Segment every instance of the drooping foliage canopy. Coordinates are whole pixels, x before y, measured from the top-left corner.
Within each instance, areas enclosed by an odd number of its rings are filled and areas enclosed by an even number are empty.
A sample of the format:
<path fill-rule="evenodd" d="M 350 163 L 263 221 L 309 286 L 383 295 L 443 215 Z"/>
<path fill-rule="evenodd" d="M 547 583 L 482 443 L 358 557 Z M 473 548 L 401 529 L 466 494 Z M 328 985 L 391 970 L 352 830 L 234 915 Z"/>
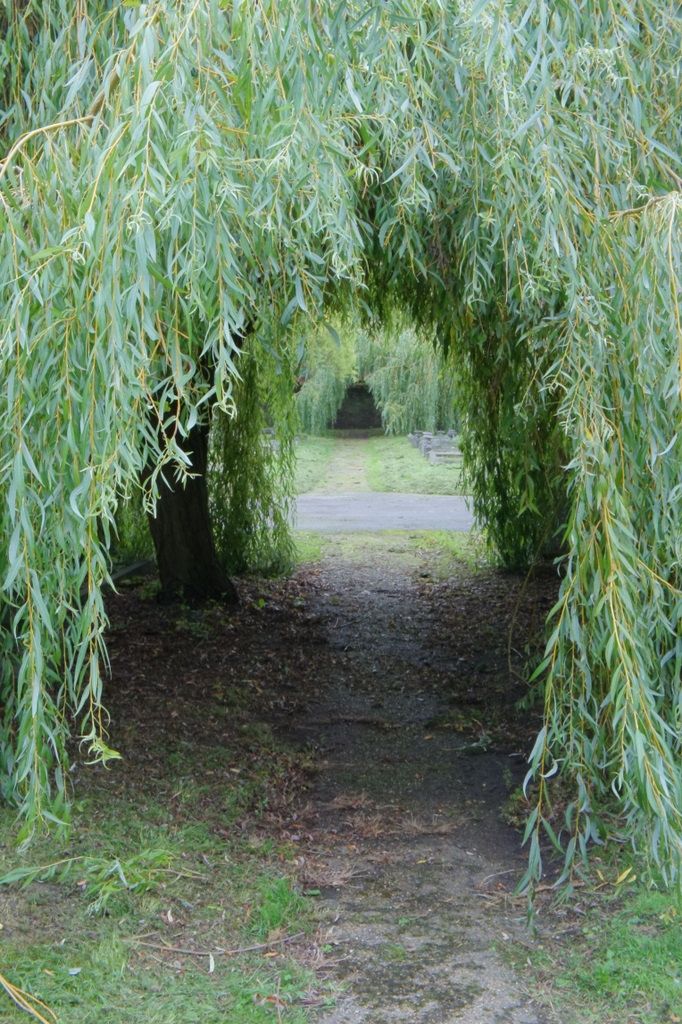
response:
<path fill-rule="evenodd" d="M 360 304 L 381 319 L 399 304 L 452 351 L 465 452 L 477 510 L 507 563 L 525 564 L 562 528 L 568 553 L 541 672 L 547 714 L 532 757 L 539 801 L 529 820 L 530 880 L 537 878 L 552 775 L 576 784 L 563 835 L 569 860 L 605 827 L 598 808 L 611 791 L 619 801 L 629 834 L 670 876 L 682 856 L 681 416 L 680 209 L 682 205 L 680 15 L 674 0 L 384 0 L 232 0 L 166 0 L 129 6 L 94 0 L 4 0 L 0 15 L 0 258 L 1 616 L 4 792 L 31 820 L 59 810 L 68 722 L 74 714 L 93 757 L 109 756 L 101 702 L 105 615 L 102 600 L 116 507 L 144 481 L 152 505 L 160 468 L 173 463 L 179 479 L 192 468 L 181 439 L 215 407 L 232 414 L 244 338 L 253 338 L 269 356 L 243 376 L 291 372 L 294 328 Z"/>
<path fill-rule="evenodd" d="M 418 331 L 398 313 L 377 332 L 363 331 L 358 338 L 358 361 L 361 372 L 381 414 L 384 430 L 390 434 L 405 434 L 418 430 L 454 429 L 457 423 L 455 369 L 452 353 L 442 350 L 432 332 Z"/>
<path fill-rule="evenodd" d="M 239 378 L 235 383 L 232 397 L 237 414 L 231 415 L 219 410 L 214 414 L 209 455 L 209 501 L 212 513 L 212 527 L 220 560 L 230 573 L 249 571 L 269 575 L 284 573 L 291 569 L 294 561 L 294 549 L 290 529 L 291 512 L 290 505 L 294 466 L 294 444 L 297 421 L 292 401 L 291 377 L 276 363 L 272 365 L 273 354 L 252 341 L 239 359 Z"/>
<path fill-rule="evenodd" d="M 312 331 L 302 339 L 300 346 L 301 360 L 297 377 L 296 408 L 301 429 L 307 433 L 318 434 L 329 428 L 335 419 L 348 388 L 358 377 L 357 340 L 358 333 L 357 324 L 350 322 L 334 324 L 328 323 L 316 324 Z"/>
<path fill-rule="evenodd" d="M 350 384 L 363 382 L 370 392 L 380 413 L 384 432 L 391 434 L 405 434 L 417 430 L 451 429 L 456 425 L 456 389 L 453 357 L 438 344 L 431 331 L 417 329 L 397 308 L 383 323 L 365 323 L 355 318 L 347 317 L 335 326 L 327 323 L 318 326 L 302 344 L 302 363 L 296 402 L 301 429 L 309 433 L 322 433 L 332 425 Z"/>

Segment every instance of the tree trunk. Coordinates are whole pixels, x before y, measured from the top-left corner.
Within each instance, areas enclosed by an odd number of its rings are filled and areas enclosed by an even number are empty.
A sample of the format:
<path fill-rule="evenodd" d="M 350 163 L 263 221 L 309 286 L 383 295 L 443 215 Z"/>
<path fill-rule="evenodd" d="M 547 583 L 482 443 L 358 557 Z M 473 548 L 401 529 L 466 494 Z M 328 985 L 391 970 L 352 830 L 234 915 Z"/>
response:
<path fill-rule="evenodd" d="M 209 513 L 207 481 L 207 464 L 209 427 L 199 424 L 193 427 L 183 445 L 191 460 L 191 470 L 194 475 L 183 483 L 172 478 L 172 473 L 168 471 L 161 475 L 155 516 L 150 516 L 150 529 L 155 548 L 161 587 L 160 600 L 166 602 L 184 600 L 194 604 L 216 599 L 226 604 L 235 604 L 239 600 L 234 585 L 219 563 L 214 543 Z"/>

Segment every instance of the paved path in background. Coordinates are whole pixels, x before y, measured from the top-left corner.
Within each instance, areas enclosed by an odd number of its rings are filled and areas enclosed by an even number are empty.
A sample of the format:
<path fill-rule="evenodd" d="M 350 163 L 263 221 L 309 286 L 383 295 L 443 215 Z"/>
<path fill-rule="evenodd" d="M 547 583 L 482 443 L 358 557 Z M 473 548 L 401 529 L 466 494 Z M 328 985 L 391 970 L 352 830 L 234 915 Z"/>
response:
<path fill-rule="evenodd" d="M 375 492 L 353 492 L 332 494 L 308 493 L 297 498 L 294 526 L 298 530 L 330 533 L 390 530 L 444 530 L 467 531 L 471 529 L 473 520 L 468 498 L 454 495 L 423 495 Z"/>

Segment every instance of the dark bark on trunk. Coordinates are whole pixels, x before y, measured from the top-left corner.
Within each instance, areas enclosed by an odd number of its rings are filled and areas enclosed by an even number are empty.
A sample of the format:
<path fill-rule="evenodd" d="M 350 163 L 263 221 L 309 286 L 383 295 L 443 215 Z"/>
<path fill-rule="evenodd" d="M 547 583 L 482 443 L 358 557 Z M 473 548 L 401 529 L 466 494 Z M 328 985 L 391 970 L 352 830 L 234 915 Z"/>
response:
<path fill-rule="evenodd" d="M 160 600 L 166 602 L 184 600 L 194 604 L 214 599 L 226 604 L 237 604 L 238 596 L 233 583 L 220 565 L 214 543 L 209 512 L 207 481 L 208 426 L 198 424 L 192 428 L 182 445 L 191 458 L 191 471 L 194 475 L 183 483 L 173 479 L 172 471 L 166 471 L 159 480 L 159 494 L 155 516 L 150 516 L 150 529 L 155 548 L 161 587 Z"/>

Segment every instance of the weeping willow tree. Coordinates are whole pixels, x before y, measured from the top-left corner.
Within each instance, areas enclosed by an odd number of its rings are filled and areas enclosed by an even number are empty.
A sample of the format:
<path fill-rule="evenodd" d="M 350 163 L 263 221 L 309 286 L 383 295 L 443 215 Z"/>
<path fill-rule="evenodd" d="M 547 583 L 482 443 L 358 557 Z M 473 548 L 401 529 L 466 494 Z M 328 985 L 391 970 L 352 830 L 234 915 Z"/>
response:
<path fill-rule="evenodd" d="M 281 574 L 291 569 L 294 559 L 294 548 L 290 530 L 294 462 L 295 412 L 291 400 L 293 382 L 291 370 L 279 359 L 272 365 L 272 354 L 252 343 L 238 360 L 239 378 L 235 383 L 233 393 L 234 408 L 230 414 L 218 409 L 214 416 L 209 451 L 209 497 L 213 532 L 219 559 L 229 573 L 256 572 L 264 575 Z"/>
<path fill-rule="evenodd" d="M 399 308 L 385 311 L 385 323 L 373 323 L 372 317 L 360 316 L 357 309 L 334 327 L 326 324 L 311 332 L 302 345 L 302 372 L 296 398 L 299 421 L 303 430 L 312 434 L 322 433 L 333 424 L 350 384 L 363 383 L 368 387 L 377 405 L 385 432 L 391 434 L 406 434 L 413 430 L 433 430 L 454 426 L 457 419 L 455 407 L 456 384 L 454 359 L 437 344 L 432 331 L 417 331 Z"/>
<path fill-rule="evenodd" d="M 351 318 L 333 325 L 329 324 L 318 325 L 302 342 L 301 349 L 300 385 L 296 395 L 296 405 L 301 428 L 307 433 L 320 434 L 332 424 L 342 403 L 348 387 L 357 379 L 357 325 Z"/>
<path fill-rule="evenodd" d="M 376 290 L 411 290 L 414 315 L 439 321 L 456 356 L 464 417 L 464 445 L 478 510 L 506 561 L 526 562 L 560 525 L 568 547 L 559 602 L 551 616 L 546 656 L 539 670 L 545 685 L 545 723 L 531 756 L 538 797 L 528 823 L 530 885 L 540 876 L 542 833 L 565 847 L 567 870 L 608 827 L 600 808 L 615 794 L 625 819 L 621 835 L 633 839 L 667 877 L 679 870 L 682 832 L 681 718 L 682 630 L 680 483 L 682 464 L 680 277 L 680 17 L 677 3 L 512 4 L 490 3 L 460 4 L 420 56 L 419 80 L 430 82 L 436 108 L 449 113 L 414 139 L 414 168 L 426 166 L 443 138 L 449 143 L 445 166 L 418 178 L 429 196 L 420 231 L 411 235 L 410 261 L 433 270 L 427 296 L 415 274 L 405 283 L 404 237 L 389 189 L 376 207 Z M 551 779 L 564 776 L 576 787 L 558 838 L 551 822 Z M 449 69 L 434 75 L 435 52 Z M 393 251 L 386 261 L 377 259 L 381 245 Z"/>
<path fill-rule="evenodd" d="M 103 0 L 4 0 L 0 68 L 0 346 L 2 463 L 2 770 L 5 792 L 31 822 L 60 812 L 69 725 L 74 720 L 93 757 L 110 757 L 101 698 L 106 616 L 102 601 L 116 507 L 139 487 L 157 519 L 178 526 L 167 497 L 180 506 L 193 485 L 207 509 L 203 465 L 211 416 L 235 413 L 238 354 L 251 338 L 265 353 L 290 351 L 297 323 L 331 316 L 355 295 L 379 319 L 401 306 L 452 353 L 463 444 L 478 513 L 507 563 L 527 563 L 558 530 L 566 546 L 560 598 L 549 622 L 547 652 L 539 671 L 545 694 L 545 724 L 531 756 L 538 800 L 528 822 L 530 884 L 540 876 L 542 831 L 565 847 L 567 868 L 607 826 L 600 807 L 615 795 L 627 835 L 670 877 L 678 870 L 682 848 L 681 412 L 680 211 L 681 64 L 679 4 L 657 0 L 524 0 L 420 0 L 230 3 L 201 0 L 111 6 Z M 563 777 L 576 790 L 558 835 L 551 805 L 552 780 Z M 175 546 L 191 543 L 175 529 Z"/>
<path fill-rule="evenodd" d="M 155 539 L 164 584 L 172 591 L 181 583 L 214 596 L 230 593 L 211 534 L 204 471 L 208 463 L 208 433 L 214 408 L 233 414 L 237 362 L 246 339 L 256 335 L 263 346 L 286 345 L 287 328 L 298 312 L 316 308 L 337 281 L 337 296 L 360 277 L 361 240 L 356 213 L 362 168 L 352 122 L 342 123 L 348 100 L 335 87 L 339 72 L 327 62 L 330 29 L 299 4 L 280 4 L 160 3 L 131 6 L 32 0 L 4 3 L 0 49 L 3 159 L 0 169 L 0 353 L 3 388 L 2 423 L 2 771 L 4 791 L 31 823 L 62 812 L 69 727 L 73 719 L 91 758 L 111 758 L 101 697 L 106 617 L 102 597 L 117 506 L 141 487 L 157 528 Z M 176 566 L 187 566 L 188 577 L 178 582 Z"/>
<path fill-rule="evenodd" d="M 332 424 L 351 384 L 361 382 L 367 386 L 381 414 L 384 431 L 393 434 L 404 434 L 417 429 L 433 430 L 452 427 L 456 421 L 455 404 L 456 385 L 453 361 L 436 342 L 431 331 L 417 331 L 400 309 L 386 310 L 385 322 L 375 323 L 358 309 L 334 326 L 326 324 L 316 327 L 302 343 L 302 370 L 296 402 L 301 427 L 306 433 L 320 434 Z"/>
<path fill-rule="evenodd" d="M 452 356 L 444 353 L 430 332 L 418 331 L 397 312 L 383 328 L 377 331 L 363 331 L 359 336 L 358 364 L 381 414 L 385 431 L 390 434 L 404 434 L 417 430 L 433 431 L 453 428 L 457 420 L 455 401 L 456 387 L 456 369 Z"/>

